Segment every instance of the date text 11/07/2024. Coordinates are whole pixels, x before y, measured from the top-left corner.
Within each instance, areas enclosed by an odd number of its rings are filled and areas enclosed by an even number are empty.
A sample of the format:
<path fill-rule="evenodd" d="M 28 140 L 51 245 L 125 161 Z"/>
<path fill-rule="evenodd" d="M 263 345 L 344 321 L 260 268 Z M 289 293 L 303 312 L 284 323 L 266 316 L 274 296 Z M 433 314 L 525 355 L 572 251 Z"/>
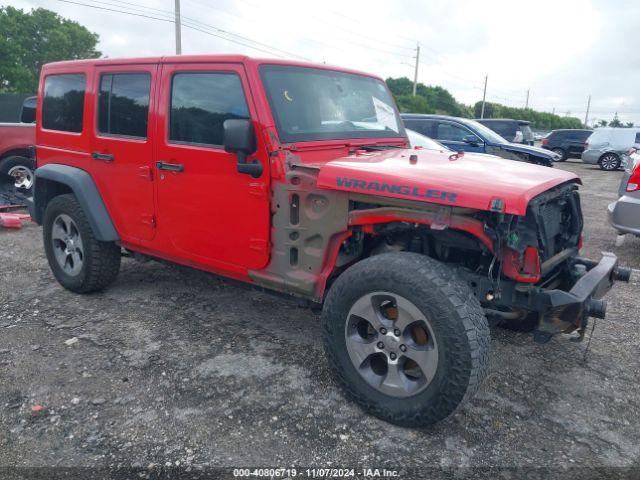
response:
<path fill-rule="evenodd" d="M 290 468 L 239 468 L 233 470 L 233 476 L 237 478 L 283 478 L 281 479 L 302 478 L 397 478 L 400 473 L 396 470 L 369 468 L 360 469 L 348 468 L 306 468 L 302 469 Z"/>

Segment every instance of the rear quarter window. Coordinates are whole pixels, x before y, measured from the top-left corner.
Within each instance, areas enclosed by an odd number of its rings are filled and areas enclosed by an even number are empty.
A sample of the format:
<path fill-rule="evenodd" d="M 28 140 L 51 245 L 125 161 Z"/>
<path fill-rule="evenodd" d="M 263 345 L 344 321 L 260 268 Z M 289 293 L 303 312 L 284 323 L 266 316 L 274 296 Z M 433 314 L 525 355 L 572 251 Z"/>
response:
<path fill-rule="evenodd" d="M 61 74 L 59 75 L 50 75 L 45 78 L 44 89 L 42 119 L 42 126 L 46 129 L 77 133 L 81 132 L 83 127 L 83 119 L 84 103 L 86 84 L 86 78 L 84 74 Z"/>

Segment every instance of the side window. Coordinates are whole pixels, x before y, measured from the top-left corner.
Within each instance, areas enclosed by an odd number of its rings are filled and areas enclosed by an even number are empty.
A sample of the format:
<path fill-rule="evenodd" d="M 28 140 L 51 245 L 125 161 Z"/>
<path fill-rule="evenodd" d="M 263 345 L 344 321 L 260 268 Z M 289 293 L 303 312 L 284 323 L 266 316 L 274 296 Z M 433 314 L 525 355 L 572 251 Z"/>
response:
<path fill-rule="evenodd" d="M 98 131 L 105 134 L 118 135 L 143 138 L 147 137 L 150 84 L 150 75 L 146 73 L 123 73 L 121 74 L 105 74 L 100 77 L 100 87 L 98 101 Z"/>
<path fill-rule="evenodd" d="M 169 119 L 169 141 L 219 146 L 223 144 L 223 122 L 228 119 L 238 119 L 249 118 L 249 112 L 239 76 L 233 73 L 176 73 L 172 80 Z"/>
<path fill-rule="evenodd" d="M 447 123 L 438 123 L 437 128 L 437 133 L 436 137 L 438 140 L 449 141 L 453 141 L 462 142 L 464 137 L 472 133 L 464 128 L 453 124 Z"/>
<path fill-rule="evenodd" d="M 42 116 L 42 126 L 46 129 L 78 133 L 82 131 L 83 125 L 83 116 L 86 78 L 84 74 L 63 74 L 59 75 L 51 75 L 46 77 L 44 87 L 43 109 Z"/>
<path fill-rule="evenodd" d="M 637 132 L 635 136 L 635 142 L 636 144 L 640 144 L 640 132 Z"/>

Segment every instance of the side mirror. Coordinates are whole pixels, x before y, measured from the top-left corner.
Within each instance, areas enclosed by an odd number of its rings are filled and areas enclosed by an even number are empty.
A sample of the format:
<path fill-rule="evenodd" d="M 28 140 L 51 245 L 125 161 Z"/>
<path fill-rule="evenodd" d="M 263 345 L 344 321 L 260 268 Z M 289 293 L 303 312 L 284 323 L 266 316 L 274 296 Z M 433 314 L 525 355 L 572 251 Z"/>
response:
<path fill-rule="evenodd" d="M 257 159 L 247 163 L 247 157 L 252 154 L 257 150 L 256 137 L 252 122 L 248 119 L 231 119 L 223 121 L 223 140 L 225 152 L 235 153 L 238 159 L 237 166 L 237 172 L 250 175 L 255 178 L 260 177 L 263 170 L 262 165 Z"/>
<path fill-rule="evenodd" d="M 20 123 L 35 123 L 36 111 L 36 97 L 30 97 L 25 99 L 22 106 L 20 116 Z"/>
<path fill-rule="evenodd" d="M 481 142 L 481 140 L 475 135 L 471 134 L 463 137 L 463 142 L 473 146 L 478 146 Z"/>

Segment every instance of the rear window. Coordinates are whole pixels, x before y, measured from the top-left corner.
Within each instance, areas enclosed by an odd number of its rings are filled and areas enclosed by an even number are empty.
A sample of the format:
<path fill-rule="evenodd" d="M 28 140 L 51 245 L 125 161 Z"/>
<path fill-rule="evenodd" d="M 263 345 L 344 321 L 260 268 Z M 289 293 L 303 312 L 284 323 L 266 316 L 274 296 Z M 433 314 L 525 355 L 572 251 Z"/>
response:
<path fill-rule="evenodd" d="M 176 73 L 173 78 L 171 92 L 171 100 L 169 125 L 169 140 L 174 142 L 189 143 L 217 146 L 223 146 L 223 122 L 228 119 L 249 119 L 249 112 L 239 76 L 233 73 Z"/>
<path fill-rule="evenodd" d="M 86 78 L 84 74 L 62 74 L 60 75 L 51 75 L 46 77 L 44 87 L 43 109 L 42 116 L 42 126 L 46 129 L 78 133 L 82 131 L 83 121 L 84 100 L 86 84 Z"/>
<path fill-rule="evenodd" d="M 106 74 L 101 76 L 98 106 L 98 131 L 105 134 L 118 135 L 142 138 L 146 138 L 147 134 L 150 84 L 150 75 L 146 73 L 124 73 L 122 74 Z"/>
<path fill-rule="evenodd" d="M 501 136 L 506 139 L 514 139 L 516 135 L 517 127 L 516 122 L 490 121 L 486 121 L 484 122 L 480 122 L 497 133 Z"/>

